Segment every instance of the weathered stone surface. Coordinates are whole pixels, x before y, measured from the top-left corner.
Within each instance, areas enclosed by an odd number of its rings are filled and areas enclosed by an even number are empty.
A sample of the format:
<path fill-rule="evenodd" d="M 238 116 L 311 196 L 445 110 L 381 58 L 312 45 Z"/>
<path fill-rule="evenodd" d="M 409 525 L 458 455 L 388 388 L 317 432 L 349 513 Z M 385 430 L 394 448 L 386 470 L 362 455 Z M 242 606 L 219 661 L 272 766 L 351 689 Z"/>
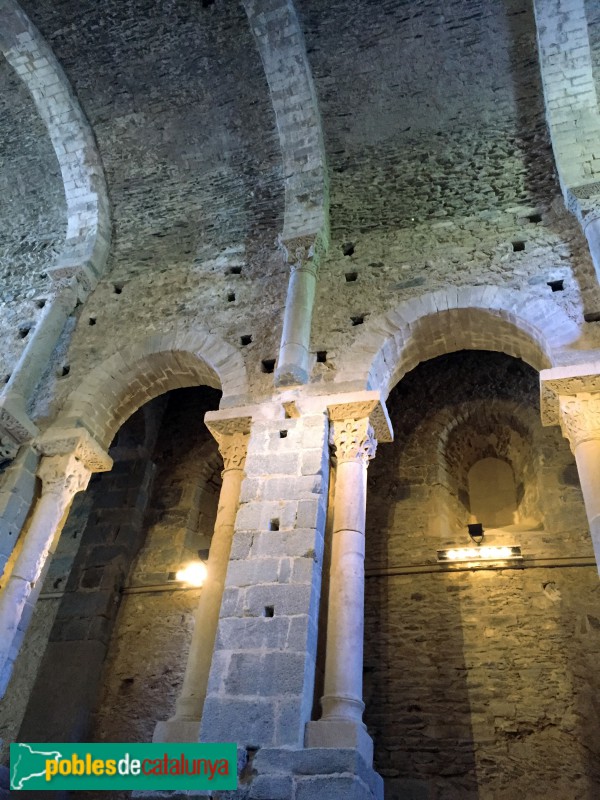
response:
<path fill-rule="evenodd" d="M 105 276 L 87 299 L 84 285 L 26 409 L 43 435 L 58 420 L 89 433 L 119 453 L 112 474 L 96 481 L 73 508 L 0 716 L 3 755 L 18 731 L 46 642 L 62 661 L 68 648 L 91 649 L 89 676 L 108 648 L 91 735 L 96 740 L 149 741 L 156 722 L 173 714 L 186 662 L 198 590 L 172 592 L 168 574 L 209 547 L 219 496 L 221 460 L 200 419 L 219 404 L 217 393 L 167 407 L 157 396 L 200 384 L 223 390 L 222 406 L 247 420 L 251 438 L 209 684 L 203 738 L 235 738 L 251 757 L 235 800 L 380 799 L 381 781 L 335 747 L 302 750 L 306 723 L 318 717 L 330 563 L 326 526 L 330 470 L 325 396 L 367 388 L 388 391 L 396 444 L 381 446 L 369 470 L 364 698 L 387 798 L 513 800 L 515 796 L 595 797 L 600 790 L 595 703 L 599 652 L 597 578 L 575 464 L 557 428 L 540 429 L 535 370 L 598 363 L 600 294 L 590 252 L 598 243 L 600 16 L 592 0 L 548 2 L 311 0 L 39 2 L 22 3 L 64 69 L 57 82 L 84 110 L 101 158 L 82 160 L 88 172 L 102 163 L 108 182 L 113 233 Z M 28 38 L 12 62 L 34 94 L 33 100 L 7 62 L 0 63 L 0 297 L 1 377 L 8 380 L 56 291 L 75 267 L 89 276 L 91 264 L 57 264 L 64 241 L 77 239 L 96 202 L 69 169 L 81 139 L 49 78 L 49 63 L 33 62 Z M 516 526 L 486 532 L 486 543 L 520 544 L 527 559 L 523 571 L 439 572 L 435 550 L 466 542 L 470 469 L 488 457 L 508 463 L 514 476 Z M 33 467 L 15 480 L 23 452 L 11 466 L 0 464 L 0 571 L 11 574 L 16 536 L 36 491 Z M 274 388 L 283 320 L 295 316 L 286 299 L 291 269 L 318 272 L 315 305 L 307 281 L 296 295 L 303 324 L 290 323 L 289 352 L 310 350 L 298 375 L 307 385 Z M 87 684 L 73 700 L 65 728 L 74 731 L 93 705 Z M 61 112 L 54 149 L 35 106 Z M 168 591 L 120 595 L 124 584 L 165 584 Z M 57 732 L 56 714 L 29 711 L 41 726 Z M 0 441 L 6 460 L 15 449 Z M 47 662 L 39 681 L 51 681 Z"/>
<path fill-rule="evenodd" d="M 369 469 L 364 692 L 367 724 L 375 743 L 375 768 L 383 775 L 388 797 L 431 797 L 442 792 L 449 797 L 509 797 L 515 790 L 535 794 L 550 775 L 557 796 L 584 793 L 599 784 L 597 771 L 580 765 L 588 764 L 587 741 L 594 724 L 585 699 L 597 691 L 597 675 L 587 667 L 600 645 L 590 618 L 597 618 L 597 570 L 591 558 L 588 567 L 481 572 L 435 573 L 436 549 L 468 544 L 469 501 L 467 471 L 479 458 L 496 456 L 509 462 L 519 488 L 519 509 L 525 524 L 487 533 L 483 543 L 520 544 L 526 559 L 593 555 L 578 482 L 567 478 L 574 459 L 557 428 L 542 428 L 537 412 L 537 379 L 530 369 L 499 354 L 460 353 L 418 367 L 390 396 L 388 405 L 396 433 L 396 444 L 381 450 Z M 409 574 L 409 564 L 428 564 L 431 574 Z"/>

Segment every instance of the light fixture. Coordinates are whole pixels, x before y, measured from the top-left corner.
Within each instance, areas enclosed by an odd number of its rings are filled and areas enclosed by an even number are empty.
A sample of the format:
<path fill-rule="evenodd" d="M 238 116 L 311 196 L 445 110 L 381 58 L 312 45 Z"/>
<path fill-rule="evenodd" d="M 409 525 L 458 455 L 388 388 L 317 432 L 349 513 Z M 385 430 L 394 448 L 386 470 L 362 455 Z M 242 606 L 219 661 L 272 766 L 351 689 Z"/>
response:
<path fill-rule="evenodd" d="M 191 562 L 181 569 L 177 571 L 175 577 L 177 581 L 183 582 L 193 586 L 199 587 L 203 585 L 207 575 L 207 569 L 205 564 L 199 560 L 195 562 Z"/>
<path fill-rule="evenodd" d="M 473 521 L 467 525 L 469 535 L 472 540 L 478 545 L 480 545 L 482 541 L 484 536 L 483 524 Z"/>
<path fill-rule="evenodd" d="M 438 550 L 437 553 L 438 562 L 453 564 L 461 562 L 504 561 L 512 561 L 522 559 L 521 548 L 518 546 L 479 546 L 473 547 L 456 548 L 445 550 Z"/>

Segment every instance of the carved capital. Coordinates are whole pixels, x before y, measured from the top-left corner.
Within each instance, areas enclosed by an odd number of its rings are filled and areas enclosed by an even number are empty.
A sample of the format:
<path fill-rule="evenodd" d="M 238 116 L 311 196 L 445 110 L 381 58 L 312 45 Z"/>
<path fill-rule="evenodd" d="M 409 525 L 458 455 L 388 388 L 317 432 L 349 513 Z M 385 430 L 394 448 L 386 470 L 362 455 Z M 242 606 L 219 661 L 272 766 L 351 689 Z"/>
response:
<path fill-rule="evenodd" d="M 570 442 L 571 449 L 574 453 L 578 445 L 588 440 L 600 440 L 600 394 L 585 393 L 569 396 L 560 396 L 559 400 L 560 412 L 560 423 L 563 434 Z"/>
<path fill-rule="evenodd" d="M 21 445 L 30 440 L 37 434 L 38 430 L 22 409 L 20 404 L 8 397 L 3 397 L 0 401 L 0 459 L 13 459 Z"/>
<path fill-rule="evenodd" d="M 307 235 L 284 240 L 280 237 L 279 244 L 286 260 L 291 267 L 293 272 L 301 271 L 307 271 L 316 276 L 317 268 L 317 259 L 315 259 L 316 235 Z"/>
<path fill-rule="evenodd" d="M 369 461 L 375 456 L 377 444 L 373 428 L 367 417 L 360 419 L 348 419 L 332 421 L 330 431 L 330 444 L 338 463 L 349 462 L 358 462 L 368 466 Z"/>
<path fill-rule="evenodd" d="M 86 466 L 73 454 L 66 455 L 46 456 L 41 459 L 37 473 L 43 483 L 43 494 L 51 494 L 62 498 L 68 503 L 76 493 L 86 489 L 92 473 L 90 469 Z"/>
<path fill-rule="evenodd" d="M 569 366 L 557 367 L 540 371 L 540 400 L 542 424 L 548 426 L 561 424 L 560 400 L 564 397 L 600 394 L 600 361 L 594 361 Z"/>
<path fill-rule="evenodd" d="M 239 432 L 235 432 L 227 435 L 219 435 L 216 437 L 224 463 L 224 471 L 233 470 L 244 470 L 249 436 L 247 434 Z"/>
<path fill-rule="evenodd" d="M 36 450 L 41 454 L 45 456 L 72 455 L 78 460 L 91 472 L 99 472 L 108 471 L 112 468 L 113 460 L 99 445 L 85 428 L 76 428 L 64 429 L 58 428 L 50 429 L 40 436 L 34 443 Z"/>
<path fill-rule="evenodd" d="M 231 469 L 244 470 L 251 420 L 251 416 L 228 416 L 228 412 L 218 411 L 216 412 L 208 412 L 205 416 L 205 423 L 216 440 L 224 462 L 224 472 Z"/>
<path fill-rule="evenodd" d="M 0 428 L 0 463 L 4 461 L 15 459 L 20 445 L 5 431 Z"/>
<path fill-rule="evenodd" d="M 352 394 L 345 402 L 328 402 L 327 407 L 330 421 L 344 421 L 342 420 L 368 418 L 374 429 L 376 438 L 380 442 L 393 442 L 393 432 L 385 404 L 377 392 L 360 392 Z"/>

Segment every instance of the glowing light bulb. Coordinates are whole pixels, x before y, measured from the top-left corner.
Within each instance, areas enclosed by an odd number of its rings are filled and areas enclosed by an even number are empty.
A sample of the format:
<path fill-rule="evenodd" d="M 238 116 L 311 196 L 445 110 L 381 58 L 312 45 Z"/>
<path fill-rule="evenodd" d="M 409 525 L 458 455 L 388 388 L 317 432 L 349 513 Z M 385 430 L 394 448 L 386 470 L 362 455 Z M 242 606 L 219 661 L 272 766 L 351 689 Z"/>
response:
<path fill-rule="evenodd" d="M 206 565 L 202 562 L 192 562 L 176 572 L 176 580 L 181 581 L 193 586 L 202 586 L 206 578 L 207 574 Z"/>

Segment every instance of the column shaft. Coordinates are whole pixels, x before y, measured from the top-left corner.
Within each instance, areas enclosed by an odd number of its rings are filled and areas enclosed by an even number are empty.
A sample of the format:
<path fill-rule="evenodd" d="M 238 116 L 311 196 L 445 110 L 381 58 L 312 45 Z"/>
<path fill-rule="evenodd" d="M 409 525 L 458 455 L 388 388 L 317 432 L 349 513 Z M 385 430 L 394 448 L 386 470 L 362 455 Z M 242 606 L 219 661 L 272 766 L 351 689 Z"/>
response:
<path fill-rule="evenodd" d="M 214 532 L 210 548 L 207 566 L 207 578 L 202 589 L 198 607 L 195 613 L 195 622 L 187 665 L 180 697 L 177 702 L 176 719 L 200 721 L 206 692 L 228 564 L 243 473 L 240 469 L 228 469 L 223 474 L 223 480 Z"/>
<path fill-rule="evenodd" d="M 597 277 L 598 281 L 600 281 L 600 217 L 596 217 L 584 225 L 584 231 L 589 247 L 590 253 Z"/>
<path fill-rule="evenodd" d="M 85 488 L 92 473 L 74 455 L 47 457 L 42 459 L 38 473 L 43 480 L 43 492 L 37 503 L 28 529 L 10 575 L 0 595 L 0 674 L 2 678 L 1 695 L 4 691 L 9 678 L 9 670 L 4 669 L 10 655 L 14 656 L 13 641 L 19 628 L 23 629 L 23 617 L 26 606 L 33 592 L 39 593 L 38 583 L 52 546 L 58 537 L 75 493 Z"/>
<path fill-rule="evenodd" d="M 600 439 L 594 439 L 579 443 L 574 448 L 574 452 L 587 515 L 597 564 L 600 572 Z"/>
<path fill-rule="evenodd" d="M 363 645 L 364 629 L 364 580 L 366 479 L 367 469 L 366 464 L 354 462 L 343 462 L 338 465 L 334 506 L 333 533 L 329 596 L 329 619 L 327 640 L 324 695 L 322 699 L 323 719 L 354 719 L 362 724 L 363 703 L 362 698 Z"/>
<path fill-rule="evenodd" d="M 281 344 L 276 375 L 277 385 L 307 383 L 309 374 L 309 350 L 312 313 L 316 288 L 316 271 L 314 265 L 294 267 L 291 272 L 285 306 Z"/>
<path fill-rule="evenodd" d="M 337 458 L 327 629 L 327 638 L 324 685 L 324 694 L 321 700 L 322 719 L 307 724 L 305 742 L 307 747 L 353 747 L 359 751 L 368 765 L 372 763 L 373 744 L 362 721 L 364 706 L 362 699 L 363 645 L 364 627 L 364 581 L 366 482 L 368 461 L 375 455 L 376 441 L 368 418 L 333 421 L 330 438 Z"/>
<path fill-rule="evenodd" d="M 200 724 L 206 695 L 232 541 L 239 500 L 241 484 L 243 478 L 248 437 L 244 432 L 225 436 L 216 435 L 225 464 L 216 520 L 207 563 L 207 577 L 201 591 L 199 602 L 194 616 L 195 622 L 182 688 L 177 702 L 175 715 L 166 722 L 158 722 L 154 732 L 153 740 L 163 742 L 198 741 Z"/>
<path fill-rule="evenodd" d="M 561 428 L 565 437 L 569 440 L 577 465 L 582 492 L 597 564 L 600 572 L 600 394 L 583 392 L 575 395 L 560 395 L 559 400 Z"/>

